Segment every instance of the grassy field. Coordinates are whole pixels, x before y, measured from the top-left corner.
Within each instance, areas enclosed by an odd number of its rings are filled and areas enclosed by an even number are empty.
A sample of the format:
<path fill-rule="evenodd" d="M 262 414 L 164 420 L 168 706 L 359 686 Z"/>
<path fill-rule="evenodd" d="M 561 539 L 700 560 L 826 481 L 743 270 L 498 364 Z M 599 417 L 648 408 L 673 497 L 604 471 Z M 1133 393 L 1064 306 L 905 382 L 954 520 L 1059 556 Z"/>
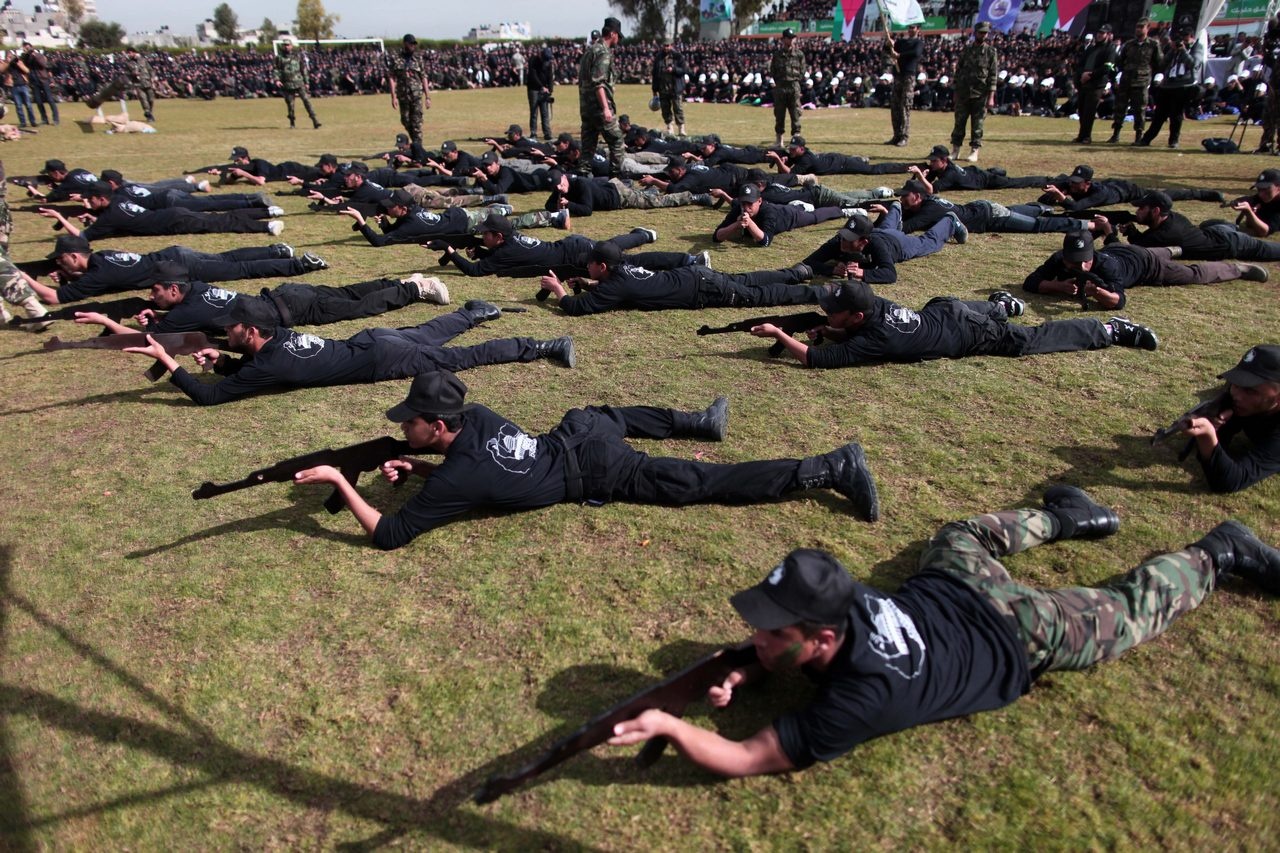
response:
<path fill-rule="evenodd" d="M 758 579 L 795 546 L 829 548 L 861 579 L 892 589 L 911 573 L 924 542 L 942 523 L 986 510 L 1035 504 L 1048 483 L 1074 482 L 1119 510 L 1124 525 L 1106 542 L 1056 544 L 1010 561 L 1015 576 L 1038 585 L 1097 584 L 1155 553 L 1180 547 L 1225 517 L 1236 517 L 1280 543 L 1280 480 L 1231 496 L 1210 495 L 1173 446 L 1148 447 L 1147 434 L 1190 406 L 1252 343 L 1275 341 L 1280 305 L 1275 283 L 1134 290 L 1127 315 L 1158 330 L 1162 348 L 806 372 L 744 335 L 695 338 L 694 329 L 747 316 L 727 310 L 565 318 L 533 301 L 535 283 L 444 275 L 456 301 L 481 297 L 530 309 L 467 333 L 461 344 L 514 334 L 576 337 L 577 370 L 544 362 L 486 367 L 463 374 L 472 396 L 535 431 L 550 429 L 566 408 L 593 403 L 705 406 L 717 393 L 732 399 L 727 441 L 639 442 L 649 452 L 726 462 L 824 452 L 856 437 L 880 480 L 882 521 L 863 525 L 828 492 L 755 507 L 560 506 L 519 515 L 465 518 L 390 554 L 371 549 L 348 514 L 326 515 L 323 489 L 271 485 L 197 503 L 188 494 L 201 480 L 228 481 L 279 458 L 392 433 L 381 412 L 403 396 L 407 383 L 307 390 L 201 410 L 166 382 L 147 384 L 141 359 L 114 353 L 40 351 L 41 335 L 0 332 L 5 394 L 0 409 L 0 847 L 7 849 L 446 848 L 756 849 L 837 848 L 1275 848 L 1280 810 L 1280 606 L 1234 581 L 1163 637 L 1106 668 L 1046 677 L 1016 706 L 880 739 L 829 765 L 786 777 L 719 782 L 672 755 L 642 773 L 624 750 L 596 749 L 493 806 L 475 807 L 467 797 L 490 772 L 510 770 L 600 709 L 714 647 L 745 636 L 725 597 Z M 281 102 L 159 103 L 156 136 L 84 135 L 68 120 L 3 149 L 8 175 L 34 174 L 47 157 L 149 180 L 225 159 L 233 143 L 271 161 L 384 151 L 400 128 L 386 97 L 318 100 L 323 129 L 288 131 Z M 996 117 L 988 121 L 984 162 L 1018 174 L 1055 174 L 1089 161 L 1103 174 L 1161 186 L 1209 186 L 1240 195 L 1271 159 L 1201 154 L 1199 138 L 1227 135 L 1229 120 L 1187 124 L 1183 149 L 1068 146 L 1077 126 L 1062 120 Z M 884 295 L 916 308 L 939 293 L 975 298 L 1016 283 L 1060 242 L 1056 236 L 980 235 L 906 267 Z M 332 264 L 306 281 L 332 284 L 439 269 L 417 246 L 373 250 L 338 217 L 308 213 L 301 197 L 286 197 L 286 240 Z M 915 114 L 910 149 L 881 148 L 890 131 L 884 110 L 806 112 L 803 132 L 814 149 L 919 156 L 948 136 L 949 115 Z M 439 92 L 428 115 L 427 143 L 484 136 L 526 119 L 523 91 Z M 721 212 L 610 213 L 576 221 L 576 231 L 601 239 L 643 224 L 660 230 L 659 248 L 702 251 Z M 807 696 L 802 680 L 778 679 L 725 713 L 694 707 L 692 719 L 742 737 Z M 739 271 L 791 265 L 834 231 L 835 223 L 781 236 L 768 250 L 714 247 L 715 267 Z M 690 104 L 688 128 L 744 143 L 770 140 L 773 117 L 761 109 Z M 53 243 L 47 220 L 19 212 L 11 255 L 18 261 L 42 257 Z M 146 251 L 176 242 L 211 251 L 249 243 L 240 237 L 111 240 L 109 246 Z M 1025 323 L 1077 315 L 1076 303 L 1031 297 Z M 394 508 L 404 496 L 368 476 L 361 487 L 377 506 Z M 417 304 L 384 319 L 387 326 L 423 322 L 441 309 Z M 644 122 L 645 88 L 622 90 L 622 107 Z M 1193 221 L 1223 214 L 1215 204 L 1179 203 Z M 577 130 L 566 89 L 556 129 Z M 323 328 L 322 335 L 345 338 L 361 323 Z M 60 322 L 58 335 L 87 338 L 91 331 Z M 1031 193 L 989 193 L 1007 203 Z"/>

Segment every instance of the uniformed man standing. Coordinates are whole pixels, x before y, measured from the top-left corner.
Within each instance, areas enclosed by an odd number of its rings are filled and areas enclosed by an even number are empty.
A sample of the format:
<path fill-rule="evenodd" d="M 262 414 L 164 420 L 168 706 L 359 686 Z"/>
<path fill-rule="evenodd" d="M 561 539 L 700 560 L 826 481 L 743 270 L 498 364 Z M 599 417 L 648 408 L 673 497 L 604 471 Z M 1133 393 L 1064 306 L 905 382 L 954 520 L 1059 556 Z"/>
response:
<path fill-rule="evenodd" d="M 984 21 L 975 25 L 973 41 L 965 47 L 957 63 L 955 78 L 955 121 L 951 136 L 951 159 L 958 158 L 967 124 L 972 123 L 968 162 L 977 162 L 982 143 L 986 110 L 995 106 L 995 93 L 998 79 L 999 61 L 997 51 L 988 42 L 991 26 L 989 22 Z"/>
<path fill-rule="evenodd" d="M 321 125 L 314 111 L 308 96 L 307 64 L 304 55 L 294 53 L 292 42 L 285 41 L 282 46 L 282 52 L 276 56 L 274 61 L 277 80 L 287 107 L 288 117 L 291 129 L 295 127 L 295 98 L 301 97 L 303 106 L 313 122 L 314 128 L 319 129 Z"/>
<path fill-rule="evenodd" d="M 1078 105 L 1079 121 L 1079 132 L 1073 142 L 1077 144 L 1092 144 L 1091 135 L 1100 96 L 1115 73 L 1118 56 L 1114 46 L 1112 28 L 1104 23 L 1099 29 L 1092 45 L 1086 49 L 1083 55 L 1080 68 Z"/>
<path fill-rule="evenodd" d="M 791 135 L 798 135 L 801 131 L 800 109 L 801 95 L 801 84 L 805 77 L 806 61 L 803 52 L 795 45 L 795 31 L 791 28 L 785 28 L 781 35 L 781 45 L 772 58 L 769 72 L 774 81 L 775 144 L 781 148 L 785 126 L 785 116 L 790 113 Z"/>
<path fill-rule="evenodd" d="M 1125 43 L 1120 52 L 1118 63 L 1120 78 L 1115 88 L 1115 103 L 1112 135 L 1107 142 L 1118 143 L 1126 112 L 1132 110 L 1134 118 L 1135 143 L 1143 134 L 1145 127 L 1145 110 L 1150 84 L 1156 69 L 1163 65 L 1163 57 L 1159 41 L 1148 36 L 1149 22 L 1145 17 L 1137 22 L 1134 38 Z"/>
<path fill-rule="evenodd" d="M 600 136 L 604 135 L 609 147 L 612 177 L 620 177 L 625 153 L 624 136 L 617 119 L 613 90 L 613 58 L 611 49 L 620 39 L 621 23 L 616 17 L 605 18 L 600 37 L 584 51 L 580 64 L 579 73 L 581 161 L 588 164 L 596 152 Z"/>
<path fill-rule="evenodd" d="M 401 53 L 388 56 L 387 67 L 392 107 L 399 110 L 402 124 L 413 142 L 422 144 L 423 109 L 429 109 L 431 104 L 429 79 L 424 57 L 417 51 L 417 38 L 411 33 L 403 36 Z"/>
<path fill-rule="evenodd" d="M 685 134 L 685 122 L 683 106 L 683 93 L 688 69 L 682 54 L 675 51 L 673 43 L 667 42 L 653 62 L 651 90 L 659 99 L 662 116 L 668 134 L 678 133 L 682 138 Z"/>
<path fill-rule="evenodd" d="M 123 64 L 123 71 L 127 87 L 133 91 L 143 110 L 145 119 L 150 122 L 155 121 L 152 109 L 155 96 L 153 72 L 147 60 L 141 56 L 136 46 L 127 46 Z"/>
<path fill-rule="evenodd" d="M 909 139 L 910 111 L 914 97 L 915 83 L 924 43 L 920 37 L 920 24 L 913 23 L 908 26 L 906 34 L 895 40 L 886 36 L 886 53 L 895 61 L 895 73 L 890 105 L 893 137 L 884 144 L 905 147 Z"/>

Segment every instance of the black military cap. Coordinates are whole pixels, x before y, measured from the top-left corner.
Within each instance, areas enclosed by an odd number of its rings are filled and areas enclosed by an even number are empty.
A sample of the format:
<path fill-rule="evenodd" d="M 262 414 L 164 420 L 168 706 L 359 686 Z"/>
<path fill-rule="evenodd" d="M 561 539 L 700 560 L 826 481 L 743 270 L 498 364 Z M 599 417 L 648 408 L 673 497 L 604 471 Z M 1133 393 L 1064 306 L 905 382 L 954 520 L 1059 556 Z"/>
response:
<path fill-rule="evenodd" d="M 507 135 L 516 134 L 523 135 L 523 130 L 521 126 L 517 124 L 510 124 L 506 131 Z"/>
<path fill-rule="evenodd" d="M 395 143 L 397 146 L 408 145 L 410 142 L 410 138 L 406 133 L 401 133 L 396 135 L 395 139 Z"/>
<path fill-rule="evenodd" d="M 621 35 L 622 27 L 621 21 L 615 17 L 607 17 L 604 21 L 601 31 L 602 33 L 609 32 L 613 32 Z"/>
<path fill-rule="evenodd" d="M 444 153 L 448 153 L 457 151 L 457 143 L 451 140 L 442 143 L 441 150 Z"/>
<path fill-rule="evenodd" d="M 811 549 L 799 549 L 791 552 L 760 584 L 732 595 L 729 601 L 746 622 L 755 629 L 771 631 L 806 622 L 822 625 L 839 625 L 844 623 L 857 592 L 854 582 L 843 566 L 829 553 Z"/>
<path fill-rule="evenodd" d="M 755 183 L 745 183 L 738 189 L 737 200 L 741 203 L 746 204 L 754 202 L 761 198 L 760 188 Z"/>
<path fill-rule="evenodd" d="M 1074 183 L 1082 183 L 1092 181 L 1094 174 L 1094 170 L 1088 165 L 1082 164 L 1075 167 L 1069 177 L 1069 182 Z"/>
<path fill-rule="evenodd" d="M 1236 366 L 1218 377 L 1238 386 L 1250 388 L 1266 382 L 1280 382 L 1280 345 L 1259 345 L 1250 349 Z"/>
<path fill-rule="evenodd" d="M 1253 185 L 1255 189 L 1265 189 L 1280 184 L 1280 170 L 1274 169 L 1267 169 L 1262 171 Z"/>
<path fill-rule="evenodd" d="M 795 148 L 796 147 L 806 147 L 806 141 L 803 136 L 797 134 L 792 136 L 789 142 L 789 147 Z"/>
<path fill-rule="evenodd" d="M 317 163 L 318 166 L 330 165 L 336 167 L 338 164 L 338 160 L 335 154 L 329 153 L 321 155 Z"/>
<path fill-rule="evenodd" d="M 1133 202 L 1134 206 L 1148 206 L 1157 208 L 1167 212 L 1171 210 L 1173 202 L 1167 194 L 1161 191 L 1153 190 L 1146 193 L 1137 200 Z"/>
<path fill-rule="evenodd" d="M 703 144 L 714 144 L 718 145 L 721 144 L 721 138 L 716 133 L 708 133 L 703 138 Z"/>
<path fill-rule="evenodd" d="M 191 275 L 189 270 L 184 264 L 169 260 L 159 260 L 154 266 L 151 278 L 153 284 L 185 283 L 191 281 Z"/>
<path fill-rule="evenodd" d="M 403 36 L 402 41 L 403 44 L 411 44 L 416 45 L 418 42 L 415 35 L 411 33 L 408 33 Z"/>
<path fill-rule="evenodd" d="M 568 132 L 561 132 L 557 137 L 557 142 L 567 143 L 575 141 L 572 134 Z"/>
<path fill-rule="evenodd" d="M 363 174 L 368 171 L 368 167 L 363 163 L 355 161 L 351 161 L 343 164 L 338 170 L 341 175 L 345 176 L 353 174 Z"/>
<path fill-rule="evenodd" d="M 795 32 L 793 28 L 788 27 L 783 30 L 781 34 L 781 38 L 795 38 Z"/>
<path fill-rule="evenodd" d="M 413 207 L 415 203 L 412 195 L 403 189 L 397 189 L 392 191 L 390 195 L 379 200 L 378 204 L 384 210 L 388 210 L 393 207 L 402 207 L 409 208 Z"/>
<path fill-rule="evenodd" d="M 101 171 L 100 178 L 104 181 L 119 183 L 123 183 L 124 181 L 123 175 L 117 170 L 110 169 Z"/>
<path fill-rule="evenodd" d="M 854 241 L 864 238 L 870 235 L 874 229 L 874 225 L 869 218 L 861 214 L 856 214 L 847 221 L 846 226 L 837 231 L 837 235 L 841 240 Z"/>
<path fill-rule="evenodd" d="M 974 29 L 974 32 L 990 32 L 992 28 L 990 21 L 982 21 L 977 24 Z"/>
<path fill-rule="evenodd" d="M 1100 26 L 1098 32 L 1103 33 L 1109 34 L 1113 32 L 1113 30 L 1110 24 L 1105 24 Z"/>
<path fill-rule="evenodd" d="M 68 171 L 64 162 L 58 159 L 48 159 L 45 163 L 41 173 L 46 175 L 54 171 L 60 171 L 64 172 Z"/>
<path fill-rule="evenodd" d="M 950 150 L 947 146 L 939 144 L 934 146 L 930 151 L 926 159 L 950 159 Z"/>
<path fill-rule="evenodd" d="M 607 241 L 597 242 L 587 255 L 587 262 L 601 263 L 612 269 L 622 262 L 622 252 L 616 244 Z"/>
<path fill-rule="evenodd" d="M 682 158 L 673 156 L 668 159 L 666 170 L 669 173 L 674 170 L 678 169 L 681 170 L 687 169 L 687 162 Z"/>
<path fill-rule="evenodd" d="M 545 183 L 548 188 L 554 189 L 559 183 L 561 179 L 566 174 L 563 170 L 556 168 L 552 168 L 547 170 L 544 177 Z"/>
<path fill-rule="evenodd" d="M 591 30 L 590 37 L 593 41 L 599 39 L 601 34 L 599 30 Z"/>
<path fill-rule="evenodd" d="M 480 232 L 491 232 L 500 234 L 506 237 L 510 237 L 514 231 L 514 227 L 509 219 L 496 213 L 490 213 L 480 224 L 477 229 Z"/>
<path fill-rule="evenodd" d="M 1094 253 L 1092 237 L 1086 232 L 1073 232 L 1066 235 L 1064 239 L 1062 253 L 1063 259 L 1069 262 L 1078 263 L 1087 262 L 1093 258 Z"/>
<path fill-rule="evenodd" d="M 623 124 L 631 126 L 631 120 L 629 114 L 622 114 L 617 117 L 619 124 Z"/>
<path fill-rule="evenodd" d="M 865 313 L 873 308 L 875 297 L 869 285 L 859 280 L 850 280 L 827 286 L 819 298 L 819 306 L 829 314 L 844 311 L 849 311 Z"/>
<path fill-rule="evenodd" d="M 278 312 L 264 299 L 248 296 L 240 295 L 231 300 L 229 309 L 211 319 L 213 324 L 225 328 L 233 325 L 242 324 L 256 328 L 268 335 L 279 325 L 280 319 Z"/>
<path fill-rule="evenodd" d="M 931 194 L 927 186 L 922 182 L 915 179 L 907 181 L 903 186 L 899 194 L 904 195 L 908 193 L 915 193 L 923 196 L 927 196 Z"/>
<path fill-rule="evenodd" d="M 84 198 L 97 197 L 109 198 L 113 194 L 113 189 L 107 182 L 99 180 L 93 183 L 81 191 Z"/>
<path fill-rule="evenodd" d="M 497 153 L 493 151 L 488 151 L 483 154 L 480 159 L 481 164 L 485 166 L 498 163 L 499 161 L 499 157 Z"/>
<path fill-rule="evenodd" d="M 231 151 L 230 158 L 249 158 L 249 153 L 246 147 L 240 146 L 235 146 Z"/>
<path fill-rule="evenodd" d="M 63 254 L 83 254 L 87 255 L 91 253 L 90 243 L 83 236 L 64 234 L 57 237 L 54 249 L 47 257 L 55 260 Z"/>
<path fill-rule="evenodd" d="M 444 415 L 458 414 L 473 407 L 464 401 L 468 388 L 457 376 L 448 371 L 440 370 L 420 374 L 414 377 L 408 394 L 404 401 L 387 410 L 386 415 L 391 422 L 403 423 L 423 414 Z"/>

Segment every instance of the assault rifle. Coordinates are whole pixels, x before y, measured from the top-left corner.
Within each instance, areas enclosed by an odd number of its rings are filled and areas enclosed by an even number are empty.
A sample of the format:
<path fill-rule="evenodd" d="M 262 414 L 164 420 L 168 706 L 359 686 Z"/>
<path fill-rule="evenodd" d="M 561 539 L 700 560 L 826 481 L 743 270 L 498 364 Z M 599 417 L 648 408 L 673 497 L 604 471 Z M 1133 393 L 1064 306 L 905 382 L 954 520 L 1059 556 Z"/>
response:
<path fill-rule="evenodd" d="M 635 718 L 648 709 L 659 709 L 680 718 L 689 703 L 704 696 L 710 687 L 721 684 L 732 671 L 759 662 L 754 645 L 748 644 L 723 648 L 701 659 L 659 683 L 636 694 L 594 717 L 578 729 L 552 746 L 532 762 L 509 774 L 491 776 L 472 797 L 478 805 L 492 802 L 546 771 L 579 753 L 591 749 L 612 737 L 615 725 Z M 636 757 L 636 763 L 644 769 L 657 761 L 667 745 L 667 738 L 662 737 L 649 740 Z"/>
<path fill-rule="evenodd" d="M 44 350 L 49 351 L 80 348 L 122 350 L 131 347 L 144 347 L 148 345 L 146 332 L 121 334 L 106 334 L 80 341 L 63 341 L 57 335 L 44 343 Z M 227 348 L 226 341 L 209 339 L 203 332 L 184 332 L 180 333 L 158 333 L 150 336 L 171 355 L 186 355 L 210 348 Z M 143 373 L 151 381 L 157 381 L 167 371 L 163 364 L 158 360 Z"/>
<path fill-rule="evenodd" d="M 127 297 L 122 299 L 106 302 L 90 302 L 68 306 L 51 311 L 42 316 L 33 318 L 23 317 L 15 317 L 10 321 L 10 325 L 23 325 L 46 322 L 50 320 L 74 320 L 76 312 L 96 312 L 115 320 L 119 320 L 135 316 L 144 309 L 153 309 L 156 303 L 141 297 Z"/>
<path fill-rule="evenodd" d="M 749 332 L 754 327 L 768 323 L 776 326 L 790 335 L 826 325 L 828 319 L 826 315 L 818 312 L 805 312 L 791 315 L 774 315 L 752 318 L 731 323 L 721 327 L 712 327 L 704 325 L 695 333 L 699 336 L 737 332 Z M 769 347 L 769 356 L 778 357 L 785 349 L 781 342 L 776 341 Z"/>
<path fill-rule="evenodd" d="M 297 472 L 321 465 L 330 465 L 338 469 L 346 480 L 355 487 L 361 472 L 374 470 L 387 461 L 412 451 L 407 441 L 385 436 L 379 438 L 336 449 L 325 449 L 283 460 L 267 467 L 252 472 L 243 479 L 223 484 L 206 481 L 192 492 L 193 499 L 199 500 L 268 483 L 292 482 Z M 332 515 L 340 512 L 344 505 L 341 491 L 336 488 L 323 504 Z M 397 486 L 404 481 L 399 477 L 395 482 Z"/>
<path fill-rule="evenodd" d="M 1232 408 L 1233 404 L 1228 386 L 1181 415 L 1167 426 L 1156 430 L 1150 440 L 1151 445 L 1156 445 L 1171 436 L 1182 431 L 1193 418 L 1201 417 L 1213 420 L 1224 410 Z M 1194 439 L 1190 439 L 1179 454 L 1179 461 L 1184 460 L 1194 448 Z"/>
<path fill-rule="evenodd" d="M 1076 296 L 1082 310 L 1089 310 L 1090 306 L 1086 292 L 1086 284 L 1092 283 L 1099 287 L 1109 290 L 1109 288 L 1105 287 L 1106 282 L 1099 276 L 1089 271 L 1081 270 L 1075 274 Z"/>

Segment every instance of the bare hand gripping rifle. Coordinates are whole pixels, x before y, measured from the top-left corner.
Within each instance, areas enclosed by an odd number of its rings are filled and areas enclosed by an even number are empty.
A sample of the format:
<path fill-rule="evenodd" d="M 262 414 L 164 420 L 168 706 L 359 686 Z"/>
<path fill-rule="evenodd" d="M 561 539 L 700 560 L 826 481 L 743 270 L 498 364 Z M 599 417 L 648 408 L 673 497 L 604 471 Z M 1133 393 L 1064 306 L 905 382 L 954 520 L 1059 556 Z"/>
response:
<path fill-rule="evenodd" d="M 1186 428 L 1193 418 L 1201 417 L 1213 420 L 1225 410 L 1232 408 L 1233 403 L 1228 386 L 1180 416 L 1167 426 L 1156 430 L 1150 440 L 1151 445 L 1155 445 Z M 1193 451 L 1195 440 L 1190 438 L 1177 458 L 1182 461 Z"/>
<path fill-rule="evenodd" d="M 191 493 L 194 500 L 200 500 L 268 483 L 292 482 L 297 472 L 322 465 L 330 465 L 337 469 L 348 482 L 355 486 L 361 473 L 377 469 L 385 462 L 411 452 L 408 442 L 386 436 L 336 449 L 325 449 L 286 459 L 250 473 L 243 479 L 223 484 L 206 481 Z M 340 489 L 335 489 L 323 504 L 331 515 L 340 512 L 345 504 Z M 402 476 L 395 481 L 396 486 L 404 481 Z"/>
<path fill-rule="evenodd" d="M 635 718 L 646 710 L 659 709 L 680 718 L 689 703 L 704 696 L 710 687 L 721 684 L 733 670 L 749 666 L 758 662 L 754 645 L 748 644 L 723 648 L 701 659 L 659 683 L 636 694 L 591 719 L 580 728 L 556 743 L 531 763 L 509 774 L 491 776 L 473 796 L 475 802 L 481 804 L 492 802 L 546 771 L 579 753 L 591 749 L 612 737 L 615 725 Z M 649 740 L 635 758 L 641 768 L 654 764 L 668 745 L 666 737 Z"/>
<path fill-rule="evenodd" d="M 773 315 L 746 319 L 720 327 L 701 326 L 695 333 L 699 336 L 737 332 L 750 332 L 752 328 L 765 324 L 772 324 L 788 334 L 793 335 L 826 325 L 828 320 L 827 315 L 817 312 L 806 312 L 790 315 Z M 776 357 L 781 354 L 785 348 L 782 343 L 776 342 L 769 347 L 769 356 Z"/>
<path fill-rule="evenodd" d="M 121 334 L 106 334 L 80 341 L 64 341 L 56 336 L 44 343 L 44 350 L 49 351 L 80 348 L 122 350 L 132 347 L 148 347 L 148 332 Z M 171 355 L 187 355 L 211 348 L 226 349 L 226 341 L 209 339 L 203 332 L 183 332 L 179 333 L 162 333 L 149 335 Z M 154 383 L 166 373 L 166 367 L 158 360 L 143 374 Z"/>

